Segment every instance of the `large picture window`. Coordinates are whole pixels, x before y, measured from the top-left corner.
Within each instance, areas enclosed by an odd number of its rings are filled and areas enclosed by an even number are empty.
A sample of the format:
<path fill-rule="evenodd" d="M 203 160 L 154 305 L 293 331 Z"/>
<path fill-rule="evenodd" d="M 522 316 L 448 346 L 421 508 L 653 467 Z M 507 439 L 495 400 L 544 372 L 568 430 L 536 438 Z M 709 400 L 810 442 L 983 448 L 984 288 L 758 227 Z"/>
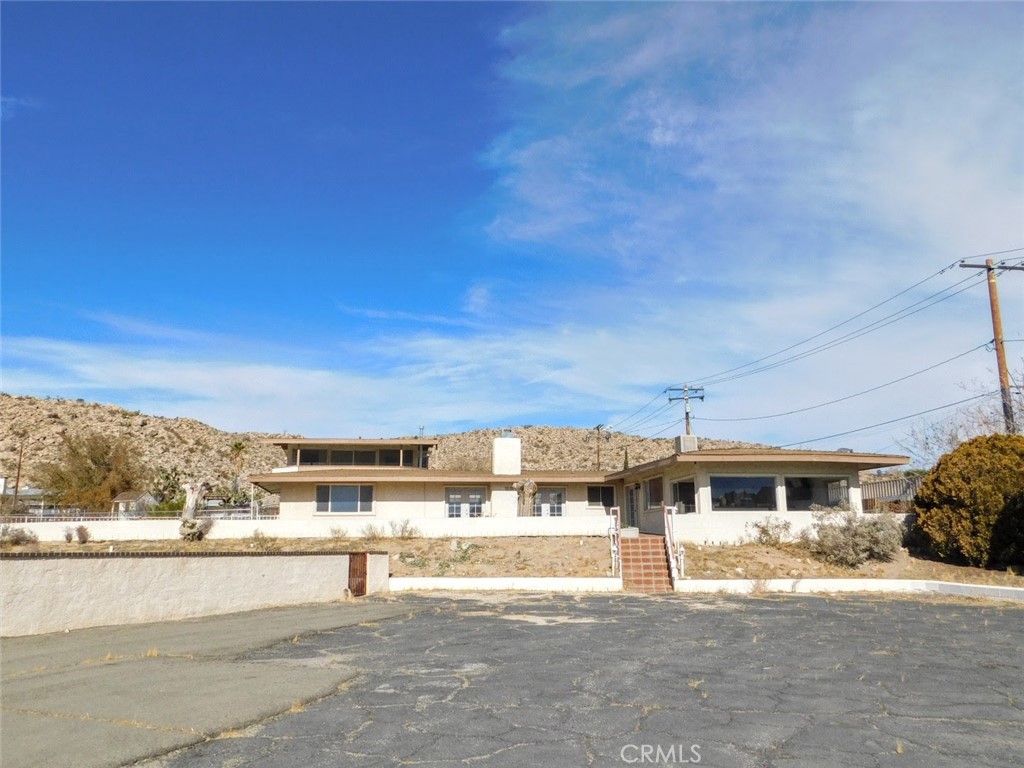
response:
<path fill-rule="evenodd" d="M 848 501 L 848 479 L 843 477 L 786 477 L 785 482 L 787 510 L 804 511 L 810 510 L 812 505 L 829 506 L 840 506 Z"/>
<path fill-rule="evenodd" d="M 316 489 L 316 512 L 324 513 L 372 514 L 373 510 L 373 485 L 318 485 Z"/>
<path fill-rule="evenodd" d="M 754 510 L 776 510 L 775 478 L 771 476 L 712 476 L 710 480 L 712 500 L 712 509 L 717 510 L 731 509 Z"/>
<path fill-rule="evenodd" d="M 457 487 L 446 489 L 446 510 L 448 518 L 471 517 L 482 517 L 485 496 L 485 489 L 481 487 Z"/>
<path fill-rule="evenodd" d="M 563 516 L 564 512 L 565 496 L 565 488 L 542 488 L 538 489 L 534 499 L 534 503 L 533 516 Z"/>

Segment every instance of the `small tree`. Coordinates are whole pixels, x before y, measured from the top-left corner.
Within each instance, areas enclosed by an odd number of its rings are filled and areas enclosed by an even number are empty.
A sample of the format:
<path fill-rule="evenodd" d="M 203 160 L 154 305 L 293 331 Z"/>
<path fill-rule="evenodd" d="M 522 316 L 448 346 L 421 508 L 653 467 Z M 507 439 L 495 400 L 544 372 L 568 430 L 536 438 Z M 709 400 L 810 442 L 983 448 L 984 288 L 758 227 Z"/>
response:
<path fill-rule="evenodd" d="M 107 509 L 112 499 L 120 493 L 146 487 L 150 472 L 139 458 L 137 449 L 127 437 L 87 432 L 74 435 L 65 434 L 56 461 L 38 465 L 31 474 L 33 480 L 62 506 L 98 511 Z"/>
<path fill-rule="evenodd" d="M 1021 562 L 1020 542 L 1024 541 L 1024 505 L 1017 500 L 1024 492 L 1024 435 L 989 435 L 970 440 L 944 456 L 924 480 L 915 499 L 916 527 L 928 549 L 941 558 L 965 561 L 974 565 L 993 565 L 999 562 Z"/>

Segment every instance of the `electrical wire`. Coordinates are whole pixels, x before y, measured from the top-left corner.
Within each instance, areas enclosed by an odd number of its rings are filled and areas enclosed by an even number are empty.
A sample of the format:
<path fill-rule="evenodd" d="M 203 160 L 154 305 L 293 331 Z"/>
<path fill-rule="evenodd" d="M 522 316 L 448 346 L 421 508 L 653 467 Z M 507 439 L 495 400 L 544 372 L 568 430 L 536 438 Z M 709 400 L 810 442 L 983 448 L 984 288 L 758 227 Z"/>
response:
<path fill-rule="evenodd" d="M 606 426 L 609 431 L 617 429 L 622 425 L 628 422 L 662 397 L 667 390 L 662 390 L 653 398 L 640 408 L 638 409 L 628 416 L 613 424 Z"/>
<path fill-rule="evenodd" d="M 941 406 L 864 427 L 824 436 L 783 445 L 779 448 L 787 448 L 853 434 L 884 426 L 938 411 L 997 394 L 999 391 L 993 391 Z"/>
<path fill-rule="evenodd" d="M 892 301 L 956 266 L 961 261 L 955 261 L 905 289 L 835 325 L 790 346 L 771 354 L 736 367 L 694 379 L 698 381 L 712 379 L 743 369 L 778 356 L 823 336 L 855 320 Z"/>
<path fill-rule="evenodd" d="M 698 417 L 692 417 L 696 420 L 715 422 L 740 422 L 770 419 L 802 413 L 831 405 L 855 398 L 865 394 L 871 393 L 929 371 L 959 359 L 988 346 L 991 342 L 986 342 L 969 350 L 928 367 L 919 370 L 901 377 L 856 393 L 815 405 L 778 413 L 752 417 L 720 418 Z"/>
<path fill-rule="evenodd" d="M 706 387 L 742 378 L 786 365 L 830 349 L 888 326 L 958 295 L 985 282 L 985 276 L 979 273 L 967 277 L 950 286 L 900 310 L 868 325 L 801 353 L 753 370 L 702 382 L 701 386 Z M 953 293 L 943 296 L 949 290 L 973 279 L 973 283 Z M 929 301 L 925 306 L 918 306 Z"/>

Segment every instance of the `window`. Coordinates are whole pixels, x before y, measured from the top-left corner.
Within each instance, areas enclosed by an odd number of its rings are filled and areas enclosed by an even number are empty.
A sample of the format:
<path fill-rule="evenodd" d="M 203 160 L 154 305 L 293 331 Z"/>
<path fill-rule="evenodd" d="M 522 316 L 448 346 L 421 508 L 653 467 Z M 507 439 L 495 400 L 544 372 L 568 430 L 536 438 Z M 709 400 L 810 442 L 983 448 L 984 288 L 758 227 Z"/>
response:
<path fill-rule="evenodd" d="M 371 514 L 373 510 L 373 485 L 318 485 L 316 489 L 316 513 L 348 513 Z"/>
<path fill-rule="evenodd" d="M 377 463 L 377 452 L 374 450 L 354 450 L 354 464 L 358 466 L 375 466 Z"/>
<path fill-rule="evenodd" d="M 776 510 L 775 478 L 770 476 L 731 477 L 727 476 L 711 476 L 712 509 Z"/>
<path fill-rule="evenodd" d="M 677 507 L 679 513 L 691 513 L 696 511 L 695 496 L 696 498 L 694 481 L 679 481 L 672 483 L 671 487 L 672 495 L 672 505 Z"/>
<path fill-rule="evenodd" d="M 810 510 L 811 505 L 836 506 L 848 501 L 848 479 L 836 477 L 786 477 L 785 482 L 787 510 L 804 511 Z"/>
<path fill-rule="evenodd" d="M 400 466 L 401 460 L 401 451 L 397 449 L 382 449 L 379 453 L 379 464 L 382 466 Z"/>
<path fill-rule="evenodd" d="M 588 501 L 588 506 L 593 507 L 603 507 L 607 509 L 615 506 L 615 495 L 613 486 L 595 485 L 587 487 Z"/>
<path fill-rule="evenodd" d="M 664 502 L 664 489 L 662 477 L 658 477 L 644 481 L 644 498 L 647 509 L 662 507 Z"/>
<path fill-rule="evenodd" d="M 482 517 L 485 496 L 485 489 L 481 487 L 457 487 L 446 489 L 446 503 L 447 517 L 451 518 L 466 517 Z"/>
<path fill-rule="evenodd" d="M 533 516 L 563 516 L 564 512 L 565 496 L 565 488 L 539 488 L 535 496 L 534 501 Z"/>
<path fill-rule="evenodd" d="M 304 465 L 314 465 L 327 464 L 328 460 L 327 455 L 327 451 L 314 449 L 299 449 L 299 464 Z"/>
<path fill-rule="evenodd" d="M 333 465 L 352 465 L 354 462 L 354 452 L 351 450 L 332 450 L 330 463 Z"/>

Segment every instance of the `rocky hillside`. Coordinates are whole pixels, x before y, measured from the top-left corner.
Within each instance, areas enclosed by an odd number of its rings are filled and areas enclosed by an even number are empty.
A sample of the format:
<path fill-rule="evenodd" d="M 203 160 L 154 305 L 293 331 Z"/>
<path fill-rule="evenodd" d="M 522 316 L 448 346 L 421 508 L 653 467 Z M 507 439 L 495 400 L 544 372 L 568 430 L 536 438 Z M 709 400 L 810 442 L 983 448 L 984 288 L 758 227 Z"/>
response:
<path fill-rule="evenodd" d="M 599 436 L 595 430 L 566 427 L 526 426 L 512 428 L 513 434 L 522 440 L 522 462 L 524 471 L 566 470 L 575 471 L 615 471 L 623 469 L 628 456 L 629 467 L 673 455 L 675 442 L 670 438 L 647 438 L 616 432 L 601 432 Z M 491 467 L 491 448 L 493 440 L 502 430 L 491 429 L 435 436 L 440 440 L 430 464 L 433 468 L 441 469 L 489 471 Z M 697 440 L 700 448 L 752 447 L 754 444 L 701 438 Z"/>
<path fill-rule="evenodd" d="M 193 419 L 154 417 L 117 407 L 78 400 L 46 399 L 0 394 L 0 475 L 14 482 L 19 446 L 24 441 L 22 465 L 23 485 L 35 465 L 56 460 L 64 433 L 98 432 L 109 435 L 127 435 L 137 447 L 144 464 L 156 472 L 176 469 L 182 478 L 201 478 L 209 481 L 216 487 L 228 487 L 236 477 L 267 470 L 284 463 L 283 450 L 262 443 L 265 438 L 277 436 L 258 433 L 228 433 Z M 231 446 L 240 442 L 246 447 L 236 460 Z"/>
<path fill-rule="evenodd" d="M 23 485 L 35 464 L 56 460 L 63 433 L 93 432 L 128 436 L 138 448 L 143 462 L 156 472 L 176 469 L 182 478 L 201 478 L 212 482 L 214 486 L 228 487 L 236 477 L 266 471 L 285 462 L 282 450 L 264 443 L 264 439 L 286 435 L 223 432 L 193 419 L 149 416 L 117 407 L 78 400 L 46 399 L 0 394 L 0 475 L 14 480 L 19 446 L 24 442 Z M 627 454 L 631 466 L 667 456 L 674 452 L 672 439 L 649 439 L 626 434 L 565 427 L 526 426 L 513 428 L 514 434 L 523 440 L 523 466 L 526 471 L 561 470 L 596 471 L 600 451 L 600 470 L 613 471 L 623 468 Z M 440 441 L 430 463 L 436 469 L 490 470 L 492 439 L 501 433 L 496 429 L 436 436 Z M 736 447 L 750 444 L 701 439 L 700 447 Z M 239 442 L 246 447 L 237 460 L 231 447 Z"/>

